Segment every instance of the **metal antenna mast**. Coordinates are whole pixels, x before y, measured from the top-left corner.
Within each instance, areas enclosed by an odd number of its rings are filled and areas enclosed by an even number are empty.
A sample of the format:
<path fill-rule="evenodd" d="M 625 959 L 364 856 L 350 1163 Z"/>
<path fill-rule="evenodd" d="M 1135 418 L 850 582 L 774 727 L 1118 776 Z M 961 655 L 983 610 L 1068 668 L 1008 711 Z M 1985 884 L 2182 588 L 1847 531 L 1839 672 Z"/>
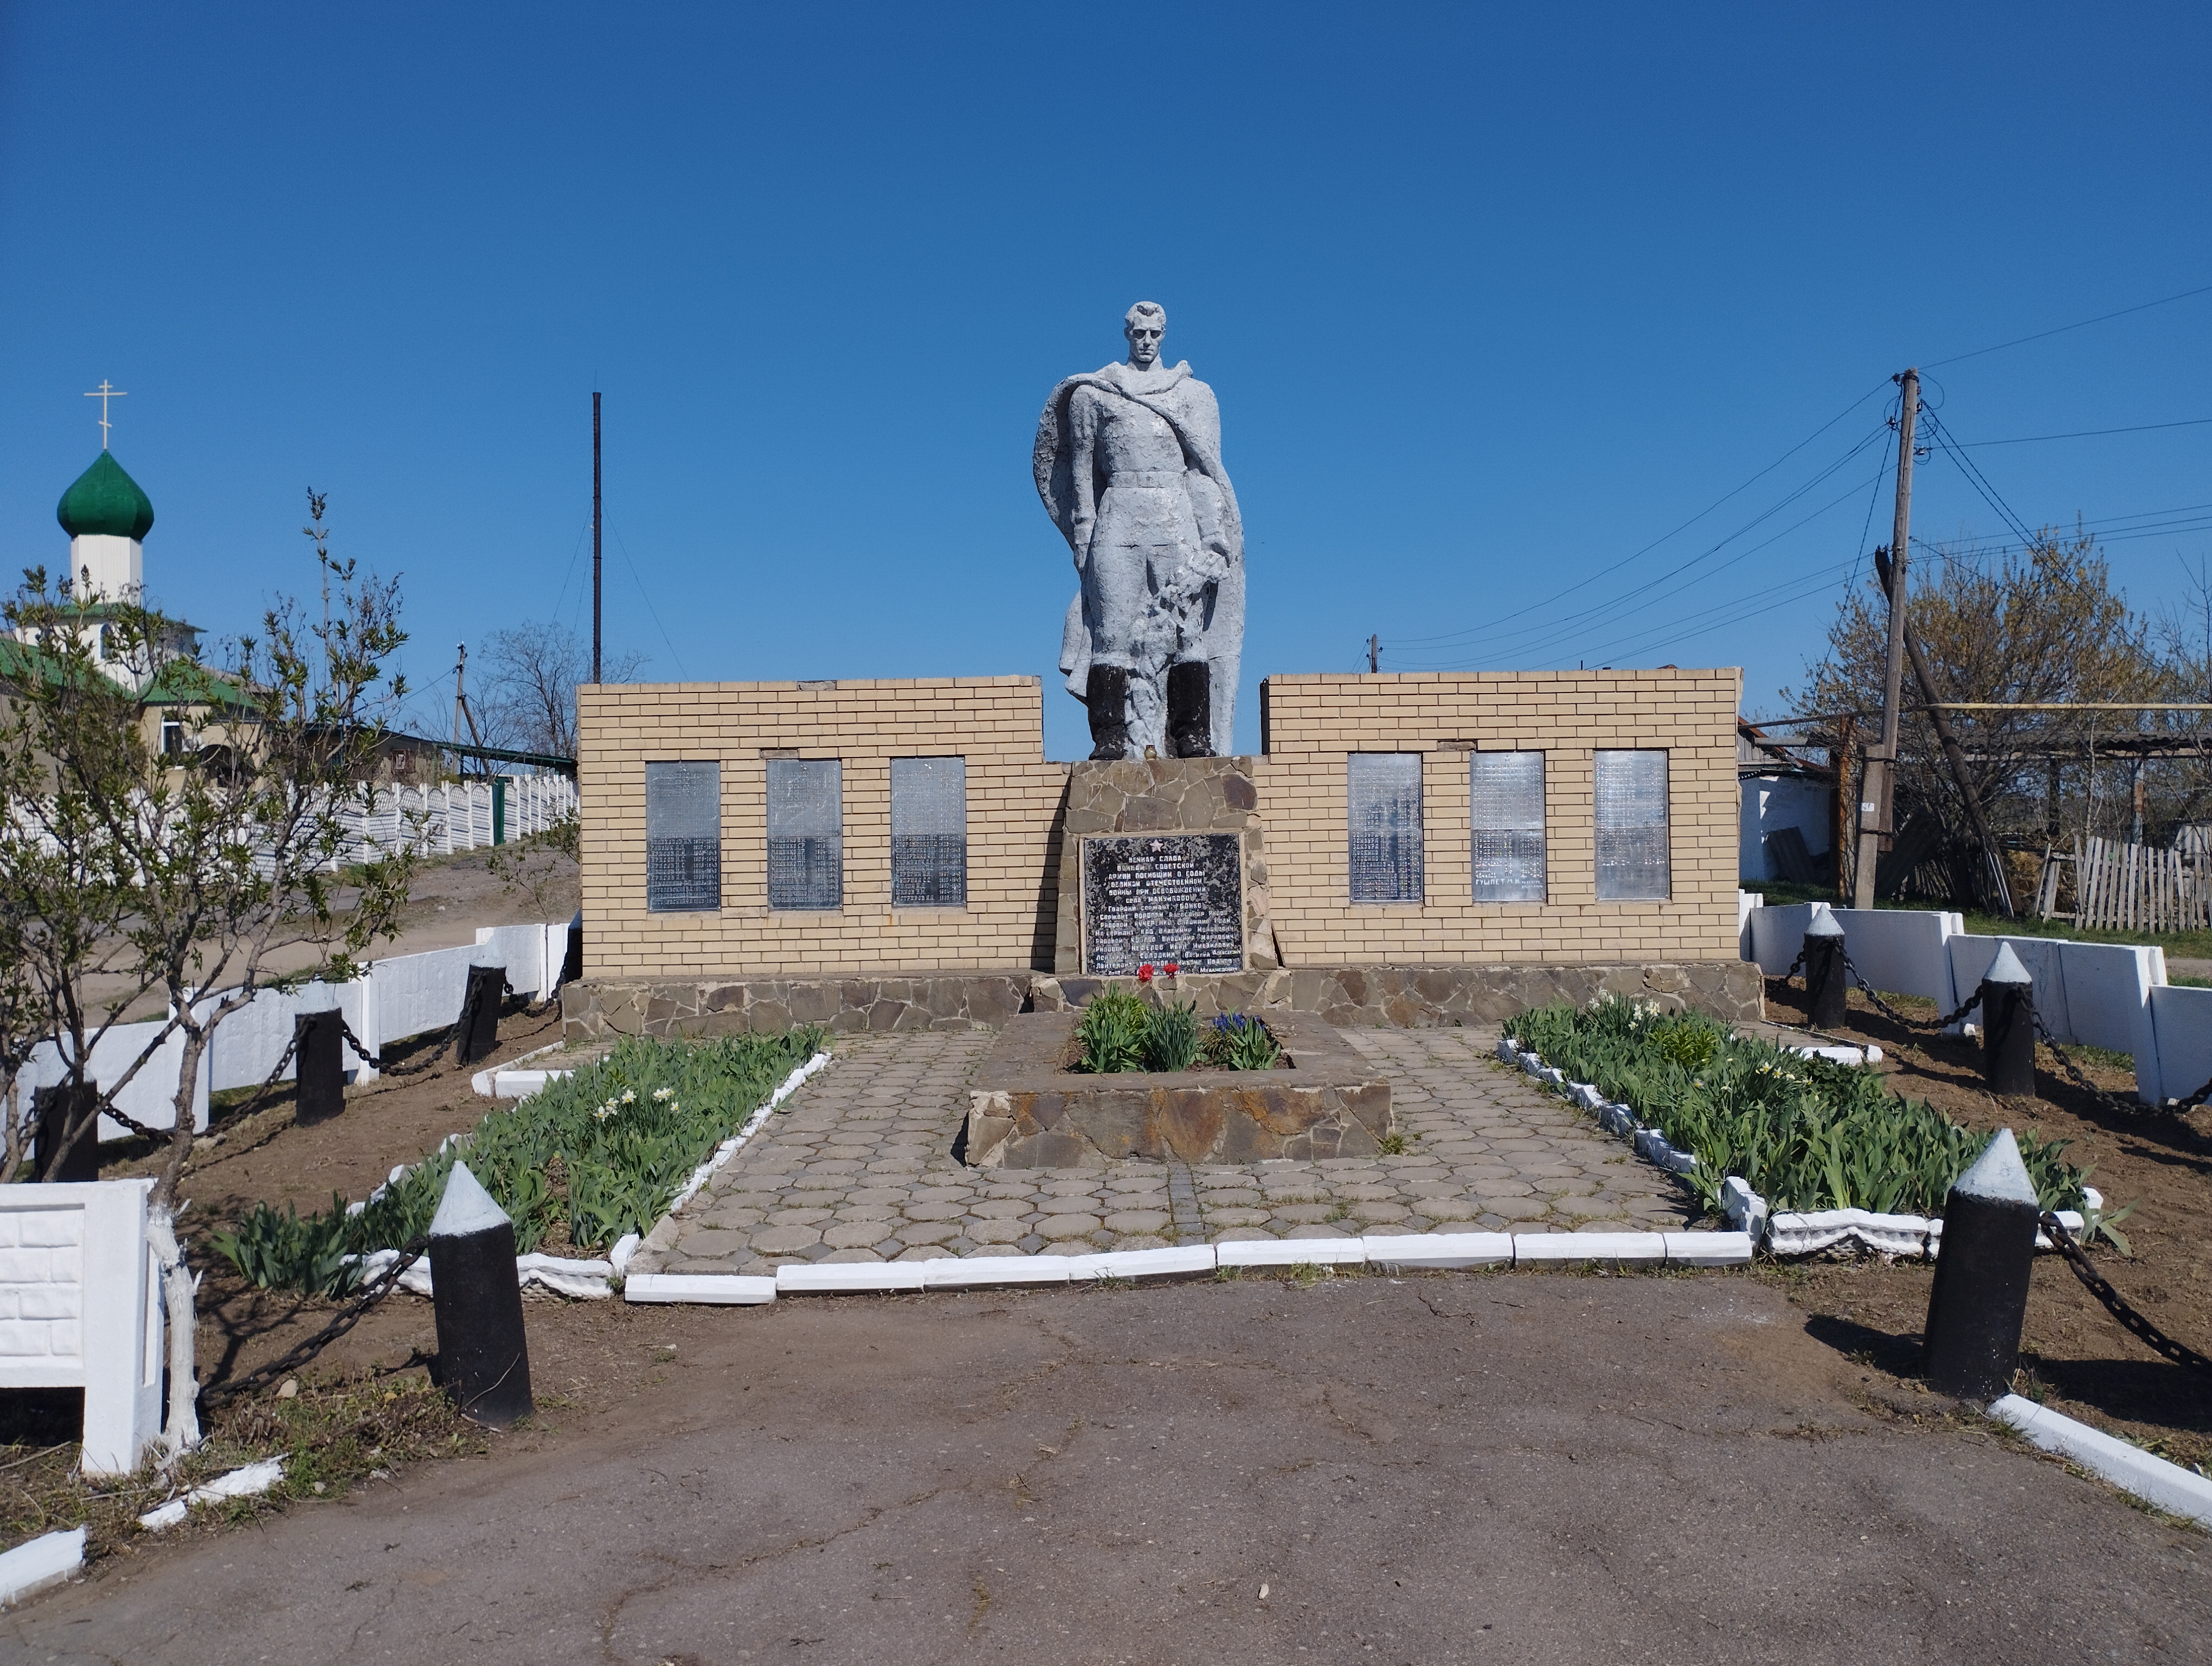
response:
<path fill-rule="evenodd" d="M 602 657 L 602 562 L 601 393 L 595 389 L 592 395 L 592 459 L 593 484 L 592 537 L 593 552 L 592 572 L 592 681 L 595 685 L 601 681 Z"/>

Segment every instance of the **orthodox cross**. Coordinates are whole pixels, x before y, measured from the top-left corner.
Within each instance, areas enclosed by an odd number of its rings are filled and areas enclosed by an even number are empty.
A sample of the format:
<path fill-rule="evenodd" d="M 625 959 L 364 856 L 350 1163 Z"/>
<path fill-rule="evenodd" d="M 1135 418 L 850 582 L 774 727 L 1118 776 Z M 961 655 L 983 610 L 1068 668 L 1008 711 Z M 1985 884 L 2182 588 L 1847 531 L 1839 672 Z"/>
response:
<path fill-rule="evenodd" d="M 126 391 L 112 389 L 109 380 L 104 378 L 100 389 L 85 393 L 82 397 L 100 398 L 102 402 L 102 410 L 99 423 L 103 432 L 103 452 L 108 449 L 109 431 L 112 426 L 108 414 L 108 402 L 112 398 L 128 397 Z"/>

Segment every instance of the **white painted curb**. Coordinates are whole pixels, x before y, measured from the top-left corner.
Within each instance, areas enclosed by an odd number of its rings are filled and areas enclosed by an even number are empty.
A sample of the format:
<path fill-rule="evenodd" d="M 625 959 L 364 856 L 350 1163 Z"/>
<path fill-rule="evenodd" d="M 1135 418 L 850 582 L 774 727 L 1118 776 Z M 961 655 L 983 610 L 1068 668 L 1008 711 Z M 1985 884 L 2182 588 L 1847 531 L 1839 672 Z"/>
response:
<path fill-rule="evenodd" d="M 1071 1281 L 1067 1256 L 988 1256 L 932 1258 L 921 1263 L 925 1290 L 960 1290 L 1022 1286 L 1066 1285 Z"/>
<path fill-rule="evenodd" d="M 774 1279 L 779 1298 L 799 1294 L 872 1293 L 919 1291 L 926 1287 L 922 1262 L 897 1262 L 789 1263 L 778 1268 Z"/>
<path fill-rule="evenodd" d="M 1989 1405 L 1987 1415 L 2021 1432 L 2038 1447 L 2063 1456 L 2112 1484 L 2171 1513 L 2212 1528 L 2212 1481 L 2135 1446 L 2016 1395 L 2007 1395 Z"/>
<path fill-rule="evenodd" d="M 82 1567 L 88 1529 L 82 1528 L 50 1533 L 0 1554 L 0 1607 L 11 1606 L 40 1591 L 67 1580 Z"/>
<path fill-rule="evenodd" d="M 482 1097 L 520 1098 L 541 1090 L 548 1079 L 572 1075 L 572 1070 L 521 1070 L 521 1065 L 565 1046 L 565 1042 L 555 1042 L 507 1062 L 472 1074 L 471 1089 Z M 531 1079 L 527 1086 L 522 1085 L 525 1078 Z"/>
<path fill-rule="evenodd" d="M 1662 1233 L 1565 1232 L 1542 1234 L 1517 1234 L 1513 1237 L 1516 1267 L 1602 1261 L 1623 1265 L 1663 1264 L 1668 1260 L 1665 1237 Z"/>
<path fill-rule="evenodd" d="M 1218 1267 L 1346 1266 L 1364 1264 L 1370 1258 L 1365 1241 L 1357 1237 L 1316 1238 L 1281 1240 L 1243 1240 L 1214 1244 Z"/>
<path fill-rule="evenodd" d="M 184 1521 L 191 1506 L 257 1495 L 270 1489 L 283 1479 L 285 1455 L 280 1455 L 230 1472 L 211 1482 L 195 1488 L 184 1496 L 172 1499 L 138 1517 L 138 1526 L 148 1530 L 160 1530 Z"/>
<path fill-rule="evenodd" d="M 629 1276 L 625 1281 L 624 1298 L 628 1303 L 689 1303 L 706 1304 L 744 1305 L 761 1304 L 776 1300 L 779 1292 L 777 1280 L 772 1277 L 741 1275 L 641 1274 Z"/>
<path fill-rule="evenodd" d="M 1451 1269 L 1485 1265 L 1512 1265 L 1514 1258 L 1512 1237 L 1504 1233 L 1459 1233 L 1452 1234 L 1411 1234 L 1366 1238 L 1368 1262 L 1385 1269 Z"/>

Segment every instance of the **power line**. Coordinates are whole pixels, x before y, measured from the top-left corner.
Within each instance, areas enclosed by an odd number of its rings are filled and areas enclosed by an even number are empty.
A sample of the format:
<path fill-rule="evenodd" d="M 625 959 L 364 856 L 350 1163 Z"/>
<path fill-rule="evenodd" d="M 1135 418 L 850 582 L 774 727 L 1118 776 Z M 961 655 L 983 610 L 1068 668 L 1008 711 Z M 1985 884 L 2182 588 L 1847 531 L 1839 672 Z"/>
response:
<path fill-rule="evenodd" d="M 1769 518 L 1849 461 L 1887 431 L 1886 423 L 1822 472 L 1709 550 L 1673 570 L 1583 612 L 1522 627 L 1503 634 L 1465 659 L 1444 660 L 1436 654 L 1413 656 L 1437 661 L 1419 669 L 1457 669 L 1477 665 L 1508 650 L 1514 639 L 1536 636 L 1536 642 L 1510 650 L 1524 654 L 1540 654 L 1552 644 L 1609 623 L 1605 616 L 1673 580 Z M 1856 496 L 1863 487 L 1855 482 L 1846 491 L 1772 536 L 1741 551 L 1691 582 L 1703 583 L 1769 547 Z M 1721 608 L 1734 606 L 1741 597 L 1716 605 Z M 1887 462 L 1875 477 L 1877 482 L 1887 470 Z"/>
<path fill-rule="evenodd" d="M 2156 300 L 2004 342 L 1930 363 L 1928 369 L 1954 363 L 2070 331 L 2212 292 L 2212 283 Z"/>
<path fill-rule="evenodd" d="M 1492 624 L 1501 623 L 1552 604 L 1627 566 L 1662 545 L 1756 483 L 1838 423 L 1889 385 L 1887 380 L 1875 386 L 1771 464 L 1668 532 L 1616 563 L 1570 586 L 1550 597 L 1501 617 Z M 1482 630 L 1485 626 L 1431 637 L 1405 639 L 1406 647 L 1447 641 Z"/>
<path fill-rule="evenodd" d="M 2212 417 L 2209 417 L 2050 435 L 2025 436 L 1973 442 L 1958 442 L 1960 446 L 1971 447 L 2012 445 L 2144 432 L 2191 426 L 2212 424 Z"/>
<path fill-rule="evenodd" d="M 1489 626 L 1470 628 L 1447 636 L 1415 640 L 1432 643 L 1453 643 L 1440 652 L 1473 651 L 1474 657 L 1458 663 L 1471 664 L 1492 656 L 1514 639 L 1536 635 L 1549 640 L 1567 629 L 1594 627 L 1604 622 L 1607 616 L 1633 604 L 1639 598 L 1674 581 L 1796 502 L 1887 434 L 1887 423 L 1874 429 L 1843 455 L 1731 532 L 1678 566 L 1626 591 L 1573 613 L 1504 629 L 1504 622 L 1531 611 L 1525 608 Z M 1692 581 L 1700 583 L 1775 541 L 1771 538 Z M 1805 519 L 1810 520 L 1834 507 L 1832 502 Z M 1855 496 L 1861 487 L 1855 483 L 1845 496 Z M 1802 520 L 1777 537 L 1806 523 Z M 1479 641 L 1489 644 L 1476 652 Z"/>

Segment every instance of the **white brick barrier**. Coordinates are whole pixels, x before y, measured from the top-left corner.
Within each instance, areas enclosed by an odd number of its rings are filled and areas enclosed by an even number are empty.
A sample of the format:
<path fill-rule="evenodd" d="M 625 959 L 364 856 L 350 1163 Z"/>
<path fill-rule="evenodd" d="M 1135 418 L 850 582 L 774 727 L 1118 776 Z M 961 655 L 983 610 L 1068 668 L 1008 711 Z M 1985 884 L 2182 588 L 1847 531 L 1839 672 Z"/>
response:
<path fill-rule="evenodd" d="M 82 1388 L 84 1395 L 82 1468 L 90 1474 L 128 1474 L 159 1432 L 164 1349 L 159 1274 L 146 1238 L 147 1200 L 154 1182 L 143 1178 L 93 1183 L 0 1185 L 0 1388 Z"/>
<path fill-rule="evenodd" d="M 2167 985 L 2163 949 L 2153 946 L 2108 945 L 2026 936 L 1982 936 L 1966 933 L 1960 914 L 1931 910 L 1834 909 L 1853 963 L 1876 988 L 1922 996 L 1948 1012 L 1971 996 L 2002 944 L 2010 943 L 2033 977 L 2037 1010 L 2060 1043 L 2082 1043 L 2134 1055 L 2139 1098 L 2151 1104 L 2190 1094 L 2212 1078 L 2212 991 Z M 1817 903 L 1745 910 L 1751 958 L 1771 976 L 1793 964 Z"/>

